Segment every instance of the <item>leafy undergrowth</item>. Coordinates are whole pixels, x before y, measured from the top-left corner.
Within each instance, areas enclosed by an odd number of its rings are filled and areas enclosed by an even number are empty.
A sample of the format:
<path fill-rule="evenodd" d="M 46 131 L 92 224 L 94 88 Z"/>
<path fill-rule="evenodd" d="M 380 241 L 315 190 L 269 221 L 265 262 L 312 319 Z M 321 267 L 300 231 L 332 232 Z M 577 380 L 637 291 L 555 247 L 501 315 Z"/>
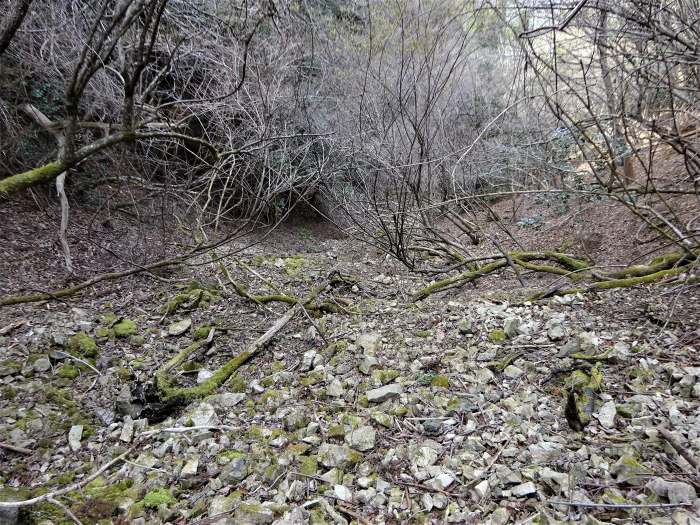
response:
<path fill-rule="evenodd" d="M 245 364 L 215 394 L 159 415 L 148 390 L 156 371 L 180 350 L 215 333 L 170 376 L 182 387 L 203 382 L 269 327 L 289 306 L 284 304 L 256 305 L 226 288 L 215 266 L 197 276 L 198 288 L 184 275 L 180 284 L 145 281 L 124 297 L 124 289 L 69 304 L 34 305 L 8 310 L 4 325 L 26 320 L 0 338 L 2 348 L 0 430 L 3 442 L 31 450 L 30 455 L 0 450 L 0 500 L 36 495 L 75 483 L 136 443 L 132 454 L 96 480 L 60 498 L 84 523 L 559 523 L 564 521 L 690 523 L 697 512 L 698 474 L 658 432 L 667 427 L 691 459 L 700 457 L 700 375 L 697 322 L 686 308 L 695 298 L 685 297 L 671 303 L 643 289 L 615 290 L 587 296 L 573 295 L 532 304 L 511 304 L 509 295 L 480 297 L 471 289 L 432 297 L 420 304 L 410 303 L 410 294 L 420 286 L 413 278 L 365 254 L 348 254 L 341 243 L 328 241 L 322 253 L 270 254 L 264 246 L 244 260 L 257 277 L 236 266 L 230 268 L 256 292 L 273 293 L 265 279 L 285 292 L 301 296 L 335 269 L 359 278 L 326 292 L 342 304 L 352 304 L 353 310 L 315 318 L 298 314 L 262 353 Z M 45 502 L 22 512 L 30 520 L 64 524 L 68 519 L 60 509 Z M 206 302 L 191 296 L 192 290 L 207 290 Z M 184 294 L 188 296 L 173 309 L 171 300 Z M 16 519 L 0 510 L 0 522 Z M 646 506 L 673 503 L 671 509 Z"/>

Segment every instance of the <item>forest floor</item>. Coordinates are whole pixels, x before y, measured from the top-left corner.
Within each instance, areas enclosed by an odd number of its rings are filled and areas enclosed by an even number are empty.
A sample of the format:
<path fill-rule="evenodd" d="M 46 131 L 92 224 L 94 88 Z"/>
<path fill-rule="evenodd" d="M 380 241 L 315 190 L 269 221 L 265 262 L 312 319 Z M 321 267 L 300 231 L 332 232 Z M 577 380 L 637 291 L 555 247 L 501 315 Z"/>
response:
<path fill-rule="evenodd" d="M 0 308 L 0 501 L 53 493 L 83 523 L 267 524 L 376 523 L 700 523 L 700 331 L 697 289 L 642 287 L 524 302 L 518 280 L 503 274 L 414 303 L 410 296 L 428 281 L 365 246 L 317 223 L 286 224 L 224 261 L 231 276 L 257 294 L 282 291 L 302 298 L 331 275 L 351 276 L 322 290 L 320 298 L 335 303 L 341 311 L 318 316 L 299 312 L 261 352 L 241 366 L 219 390 L 166 414 L 148 403 L 154 375 L 174 355 L 200 337 L 210 339 L 185 365 L 172 370 L 171 381 L 184 386 L 200 384 L 274 324 L 290 307 L 283 303 L 257 304 L 236 294 L 220 267 L 207 257 L 167 274 L 103 283 L 83 294 L 63 300 Z M 500 212 L 531 248 L 564 243 L 574 251 L 594 250 L 613 262 L 624 252 L 632 260 L 646 253 L 625 221 L 559 209 L 572 203 L 533 201 L 500 204 Z M 21 226 L 5 227 L 3 241 L 10 251 L 0 283 L 4 293 L 59 287 L 60 257 L 53 244 L 53 218 L 33 220 L 31 235 Z M 97 259 L 99 242 L 115 251 L 126 241 L 120 225 L 100 224 L 91 237 L 84 236 L 89 219 L 74 218 L 78 270 L 118 261 Z M 0 523 L 72 523 L 64 510 L 47 500 L 28 508 L 0 510 Z M 16 204 L 1 211 L 17 226 L 33 206 Z M 551 277 L 524 275 L 528 288 L 541 289 Z M 176 308 L 165 309 L 170 300 L 194 290 L 201 301 L 190 295 Z M 134 246 L 147 246 L 155 234 L 147 231 Z M 117 457 L 111 466 L 92 480 L 90 474 Z"/>

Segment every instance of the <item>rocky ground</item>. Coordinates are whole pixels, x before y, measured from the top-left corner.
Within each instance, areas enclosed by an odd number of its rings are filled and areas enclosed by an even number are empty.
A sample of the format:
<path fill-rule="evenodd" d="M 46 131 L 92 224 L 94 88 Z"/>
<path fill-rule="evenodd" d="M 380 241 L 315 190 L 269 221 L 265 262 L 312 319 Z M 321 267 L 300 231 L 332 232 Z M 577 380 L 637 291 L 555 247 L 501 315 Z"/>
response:
<path fill-rule="evenodd" d="M 64 490 L 54 498 L 84 523 L 268 524 L 427 523 L 699 523 L 700 393 L 700 332 L 696 315 L 697 295 L 657 294 L 643 288 L 553 299 L 539 304 L 518 303 L 515 296 L 471 287 L 412 303 L 409 296 L 422 282 L 384 259 L 344 241 L 309 234 L 294 253 L 281 253 L 274 237 L 248 251 L 228 270 L 255 292 L 271 292 L 270 286 L 302 296 L 334 270 L 357 278 L 323 292 L 345 311 L 317 318 L 299 313 L 263 352 L 240 368 L 218 392 L 166 414 L 149 405 L 148 392 L 156 369 L 193 340 L 213 334 L 211 344 L 172 374 L 174 381 L 187 386 L 202 382 L 274 323 L 289 307 L 275 302 L 261 307 L 236 294 L 216 266 L 205 264 L 155 279 L 144 277 L 105 285 L 69 301 L 5 308 L 0 314 L 0 502 Z M 54 503 L 44 501 L 23 509 L 0 509 L 0 523 L 73 523 L 67 513 Z M 195 279 L 206 300 L 181 302 L 177 308 L 164 308 Z M 90 474 L 117 457 L 111 466 L 92 480 Z"/>

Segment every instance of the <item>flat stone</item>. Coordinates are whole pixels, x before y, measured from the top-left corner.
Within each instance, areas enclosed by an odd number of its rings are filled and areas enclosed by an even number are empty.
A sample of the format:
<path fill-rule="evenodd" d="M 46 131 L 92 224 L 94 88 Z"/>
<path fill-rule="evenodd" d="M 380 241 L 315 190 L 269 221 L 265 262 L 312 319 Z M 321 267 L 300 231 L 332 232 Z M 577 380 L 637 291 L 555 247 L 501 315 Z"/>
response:
<path fill-rule="evenodd" d="M 337 498 L 342 501 L 347 502 L 352 502 L 352 492 L 348 488 L 343 485 L 334 485 L 334 493 Z"/>
<path fill-rule="evenodd" d="M 318 460 L 322 466 L 329 468 L 334 467 L 344 468 L 351 464 L 355 463 L 361 459 L 361 455 L 348 447 L 327 443 L 323 443 L 318 450 Z"/>
<path fill-rule="evenodd" d="M 473 489 L 473 492 L 477 500 L 478 499 L 482 499 L 489 495 L 490 491 L 490 485 L 488 479 L 486 479 L 477 484 Z"/>
<path fill-rule="evenodd" d="M 192 325 L 192 319 L 184 319 L 173 323 L 168 326 L 167 331 L 169 336 L 178 336 L 183 334 L 189 330 Z"/>
<path fill-rule="evenodd" d="M 504 375 L 512 379 L 516 379 L 521 377 L 524 373 L 524 371 L 518 367 L 514 365 L 508 365 L 504 370 Z"/>
<path fill-rule="evenodd" d="M 612 401 L 608 401 L 601 406 L 598 412 L 593 414 L 599 421 L 604 428 L 609 429 L 614 428 L 615 424 L 615 417 L 617 413 L 616 409 L 615 402 L 611 400 Z"/>
<path fill-rule="evenodd" d="M 78 451 L 82 446 L 81 442 L 83 430 L 83 425 L 75 425 L 70 428 L 68 436 L 68 442 L 71 449 L 74 452 Z"/>
<path fill-rule="evenodd" d="M 244 480 L 249 474 L 248 464 L 245 457 L 235 457 L 228 464 L 223 467 L 219 477 L 224 483 L 231 484 Z"/>
<path fill-rule="evenodd" d="M 362 452 L 370 450 L 375 447 L 376 432 L 372 426 L 362 426 L 348 432 L 345 437 L 345 440 L 348 445 L 354 449 Z"/>
<path fill-rule="evenodd" d="M 387 400 L 393 398 L 400 396 L 403 392 L 403 388 L 400 384 L 393 384 L 385 385 L 385 386 L 367 391 L 366 395 L 369 402 L 379 403 Z"/>
<path fill-rule="evenodd" d="M 516 497 L 522 497 L 537 493 L 536 487 L 533 482 L 527 482 L 516 486 L 511 489 L 512 495 Z"/>
<path fill-rule="evenodd" d="M 200 402 L 190 412 L 186 419 L 190 419 L 193 426 L 213 426 L 221 424 L 216 414 L 214 406 L 206 402 Z"/>
<path fill-rule="evenodd" d="M 341 382 L 338 378 L 334 378 L 329 385 L 326 390 L 326 394 L 331 397 L 341 397 L 345 394 L 345 390 Z"/>
<path fill-rule="evenodd" d="M 33 369 L 37 372 L 45 372 L 51 369 L 51 363 L 48 357 L 41 357 L 33 363 Z"/>
<path fill-rule="evenodd" d="M 379 367 L 379 362 L 376 357 L 370 356 L 366 356 L 360 363 L 358 367 L 359 371 L 365 375 L 369 375 L 373 368 Z"/>
<path fill-rule="evenodd" d="M 374 356 L 379 349 L 381 345 L 381 336 L 377 334 L 371 333 L 365 333 L 357 336 L 356 341 L 356 345 L 362 349 L 365 355 Z"/>
<path fill-rule="evenodd" d="M 199 384 L 203 383 L 207 380 L 212 377 L 213 373 L 209 370 L 205 369 L 200 369 L 197 374 L 196 380 L 197 384 Z"/>
<path fill-rule="evenodd" d="M 206 398 L 210 403 L 217 407 L 230 408 L 237 405 L 247 397 L 245 393 L 224 393 Z"/>
<path fill-rule="evenodd" d="M 180 473 L 181 477 L 191 477 L 196 475 L 197 473 L 199 462 L 199 457 L 195 457 L 189 459 L 185 464 L 182 469 Z"/>
<path fill-rule="evenodd" d="M 274 514 L 272 510 L 260 504 L 251 504 L 241 503 L 235 513 L 234 518 L 234 522 L 243 525 L 262 525 L 271 524 L 274 520 Z"/>
<path fill-rule="evenodd" d="M 668 481 L 657 477 L 645 485 L 656 495 L 667 498 L 671 504 L 680 504 L 693 502 L 698 497 L 694 487 L 688 483 Z"/>
<path fill-rule="evenodd" d="M 437 451 L 430 447 L 426 446 L 422 446 L 417 448 L 413 451 L 410 456 L 410 461 L 415 467 L 422 468 L 432 465 L 437 461 L 438 455 Z"/>
<path fill-rule="evenodd" d="M 313 365 L 314 359 L 316 358 L 317 352 L 314 350 L 308 350 L 303 354 L 301 363 L 300 367 L 300 371 L 307 372 L 311 370 Z"/>
<path fill-rule="evenodd" d="M 134 433 L 134 422 L 131 417 L 127 416 L 124 419 L 122 430 L 120 435 L 120 439 L 122 442 L 129 443 L 132 441 Z"/>

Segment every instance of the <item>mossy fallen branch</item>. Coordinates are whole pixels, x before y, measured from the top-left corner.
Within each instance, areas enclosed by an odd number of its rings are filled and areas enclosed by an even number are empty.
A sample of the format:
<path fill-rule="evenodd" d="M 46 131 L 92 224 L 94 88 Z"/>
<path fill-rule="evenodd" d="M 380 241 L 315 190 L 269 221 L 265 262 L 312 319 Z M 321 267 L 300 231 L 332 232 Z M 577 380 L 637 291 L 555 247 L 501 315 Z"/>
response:
<path fill-rule="evenodd" d="M 286 294 L 280 291 L 274 294 L 251 294 L 245 286 L 234 280 L 222 260 L 218 260 L 218 264 L 222 272 L 233 288 L 238 295 L 259 305 L 277 302 L 285 303 L 291 305 L 301 304 L 307 312 L 317 316 L 323 313 L 343 313 L 344 309 L 340 306 L 330 301 L 324 301 L 319 304 L 314 303 L 314 299 L 307 300 Z M 333 284 L 333 279 L 330 284 Z"/>
<path fill-rule="evenodd" d="M 602 274 L 593 271 L 593 264 L 560 252 L 546 252 L 512 252 L 507 254 L 516 265 L 534 272 L 555 274 L 564 277 L 573 282 L 594 281 L 590 284 L 578 287 L 556 288 L 535 294 L 528 300 L 536 300 L 555 295 L 562 295 L 656 283 L 670 277 L 676 276 L 688 271 L 697 260 L 699 253 L 673 252 L 657 258 L 644 265 L 633 265 L 619 271 Z M 413 301 L 420 301 L 434 293 L 461 286 L 484 276 L 498 272 L 508 266 L 505 255 L 500 258 L 494 255 L 496 260 L 488 263 L 475 270 L 471 270 L 433 283 L 415 293 L 413 297 Z M 555 264 L 536 264 L 531 261 L 548 261 Z"/>
<path fill-rule="evenodd" d="M 119 279 L 130 276 L 134 274 L 146 271 L 146 272 L 165 267 L 180 264 L 182 258 L 179 257 L 171 259 L 164 260 L 148 265 L 119 272 L 111 272 L 98 275 L 77 285 L 70 287 L 52 291 L 26 295 L 17 295 L 0 298 L 0 307 L 20 304 L 25 303 L 59 299 L 73 295 L 100 282 Z"/>
<path fill-rule="evenodd" d="M 224 365 L 214 372 L 212 376 L 200 384 L 189 387 L 183 387 L 175 385 L 173 380 L 174 370 L 183 364 L 188 358 L 205 344 L 209 344 L 207 339 L 194 342 L 179 352 L 157 371 L 155 375 L 155 388 L 160 402 L 169 407 L 186 404 L 194 400 L 208 396 L 225 383 L 234 372 L 262 350 L 267 344 L 296 314 L 302 310 L 304 304 L 312 302 L 321 291 L 326 287 L 328 283 L 323 283 L 312 290 L 308 297 L 302 301 L 298 301 L 263 334 L 252 343 L 243 351 L 228 361 Z"/>

